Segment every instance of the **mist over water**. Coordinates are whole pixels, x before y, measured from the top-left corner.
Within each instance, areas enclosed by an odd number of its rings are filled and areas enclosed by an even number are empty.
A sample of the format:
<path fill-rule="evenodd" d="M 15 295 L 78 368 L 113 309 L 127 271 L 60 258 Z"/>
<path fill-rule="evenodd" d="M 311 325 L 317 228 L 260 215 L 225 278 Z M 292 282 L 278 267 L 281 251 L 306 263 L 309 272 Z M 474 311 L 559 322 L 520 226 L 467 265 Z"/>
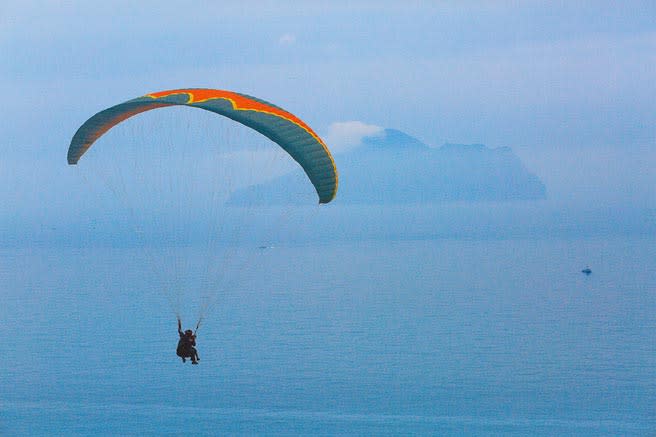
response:
<path fill-rule="evenodd" d="M 4 0 L 0 3 L 0 116 L 0 324 L 5 334 L 0 346 L 0 436 L 51 435 L 546 435 L 656 436 L 656 125 L 654 121 L 656 94 L 656 9 L 653 1 L 609 2 L 417 2 L 381 1 L 317 2 L 195 2 L 192 8 L 172 2 L 39 2 Z M 66 149 L 79 126 L 96 112 L 149 92 L 190 87 L 218 88 L 252 95 L 286 109 L 311 126 L 332 152 L 340 177 L 336 201 L 318 207 L 313 184 L 285 176 L 299 166 L 262 136 L 226 118 L 193 108 L 168 108 L 136 115 L 103 135 L 75 167 L 66 165 Z M 190 328 L 205 314 L 199 333 L 200 366 L 183 365 L 176 356 L 176 312 Z M 244 209 L 233 195 L 278 180 L 277 188 L 253 191 Z"/>
<path fill-rule="evenodd" d="M 217 304 L 199 332 L 200 366 L 183 365 L 175 355 L 175 317 L 147 264 L 151 259 L 138 248 L 7 248 L 0 253 L 5 297 L 0 314 L 10 332 L 17 330 L 20 342 L 2 342 L 4 361 L 0 403 L 3 435 L 88 434 L 155 435 L 178 430 L 203 435 L 222 433 L 345 434 L 377 434 L 644 435 L 654 430 L 656 298 L 654 239 L 624 237 L 496 240 L 449 239 L 284 245 L 264 250 L 250 247 L 253 268 L 244 270 L 241 281 L 217 294 Z M 199 297 L 191 290 L 182 290 L 184 324 L 193 323 Z M 586 264 L 593 268 L 590 277 L 579 273 Z M 168 249 L 162 251 L 162 266 L 166 267 Z"/>
<path fill-rule="evenodd" d="M 527 167 L 546 182 L 546 199 L 526 201 L 494 195 L 476 202 L 455 195 L 440 202 L 397 202 L 387 196 L 366 164 L 350 172 L 371 179 L 364 193 L 378 191 L 378 202 L 317 205 L 312 187 L 301 174 L 279 189 L 305 200 L 301 206 L 252 202 L 247 207 L 224 202 L 235 190 L 288 173 L 294 162 L 242 130 L 216 126 L 207 145 L 209 120 L 196 125 L 175 113 L 114 132 L 97 145 L 74 172 L 51 165 L 34 180 L 25 176 L 32 163 L 23 163 L 4 190 L 15 194 L 12 212 L 0 220 L 0 283 L 4 289 L 0 314 L 12 339 L 0 345 L 6 360 L 0 380 L 0 432 L 4 435 L 304 434 L 573 435 L 644 435 L 656 429 L 653 400 L 656 396 L 655 212 L 647 164 L 635 165 L 637 175 L 617 174 L 608 181 L 570 154 L 562 171 L 554 171 L 561 164 L 529 157 Z M 177 314 L 190 329 L 203 317 L 199 333 L 200 366 L 183 365 L 175 355 Z M 421 186 L 401 184 L 414 167 L 397 168 L 401 190 L 421 191 Z M 160 126 L 174 121 L 185 134 L 171 137 Z M 343 192 L 348 192 L 348 166 L 344 166 Z M 614 160 L 595 156 L 597 167 Z M 589 277 L 580 272 L 587 265 L 593 270 Z M 468 170 L 465 161 L 452 175 Z M 488 153 L 484 146 L 463 147 Z M 625 159 L 636 164 L 636 154 Z"/>

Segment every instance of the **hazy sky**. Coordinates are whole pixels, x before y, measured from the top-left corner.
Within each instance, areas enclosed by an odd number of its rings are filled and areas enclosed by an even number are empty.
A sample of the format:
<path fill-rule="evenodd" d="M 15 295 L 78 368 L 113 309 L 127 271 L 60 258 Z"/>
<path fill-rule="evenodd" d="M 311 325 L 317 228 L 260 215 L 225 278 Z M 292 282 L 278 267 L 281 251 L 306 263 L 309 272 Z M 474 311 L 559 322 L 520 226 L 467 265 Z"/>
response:
<path fill-rule="evenodd" d="M 397 128 L 437 147 L 445 142 L 511 146 L 546 183 L 551 192 L 563 195 L 581 188 L 580 195 L 618 200 L 627 195 L 631 202 L 655 204 L 656 126 L 656 2 L 528 1 L 415 2 L 411 1 L 279 2 L 268 1 L 204 2 L 119 1 L 39 2 L 3 0 L 0 5 L 0 91 L 6 103 L 0 107 L 0 138 L 4 155 L 0 164 L 5 199 L 17 189 L 25 192 L 23 203 L 38 200 L 40 186 L 60 173 L 71 137 L 80 124 L 100 109 L 152 91 L 183 87 L 208 87 L 235 90 L 270 100 L 302 117 L 321 134 L 328 135 L 334 122 L 358 121 L 367 125 Z M 34 169 L 42 176 L 32 180 Z"/>

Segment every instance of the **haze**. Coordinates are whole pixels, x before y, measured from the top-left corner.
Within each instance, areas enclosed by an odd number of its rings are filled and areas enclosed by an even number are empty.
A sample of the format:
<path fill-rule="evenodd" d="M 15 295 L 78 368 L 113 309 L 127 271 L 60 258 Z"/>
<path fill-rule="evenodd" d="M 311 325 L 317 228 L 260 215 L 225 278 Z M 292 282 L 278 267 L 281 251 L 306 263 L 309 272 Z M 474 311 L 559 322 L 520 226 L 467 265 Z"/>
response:
<path fill-rule="evenodd" d="M 158 2 L 66 3 L 4 1 L 0 9 L 0 90 L 6 103 L 0 109 L 3 157 L 0 166 L 2 217 L 31 209 L 46 198 L 55 203 L 71 182 L 65 178 L 65 152 L 73 132 L 87 117 L 103 108 L 150 91 L 181 87 L 211 87 L 236 90 L 270 100 L 300 115 L 321 134 L 328 135 L 333 123 L 349 121 L 401 130 L 429 144 L 481 143 L 491 147 L 510 146 L 545 183 L 550 195 L 577 203 L 587 199 L 614 207 L 653 208 L 656 203 L 655 185 L 656 43 L 656 8 L 652 2 L 625 2 L 620 9 L 615 2 L 444 2 L 436 5 L 432 2 L 337 2 L 300 6 L 295 2 L 196 2 L 192 8 Z"/>

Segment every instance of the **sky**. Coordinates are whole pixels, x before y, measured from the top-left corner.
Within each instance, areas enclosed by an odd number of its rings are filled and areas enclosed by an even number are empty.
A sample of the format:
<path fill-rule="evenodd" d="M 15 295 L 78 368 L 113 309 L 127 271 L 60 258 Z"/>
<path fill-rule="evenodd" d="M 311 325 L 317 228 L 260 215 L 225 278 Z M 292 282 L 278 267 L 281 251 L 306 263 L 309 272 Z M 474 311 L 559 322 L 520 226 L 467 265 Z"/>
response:
<path fill-rule="evenodd" d="M 621 8 L 613 1 L 472 1 L 468 2 L 372 1 L 303 2 L 286 1 L 184 2 L 4 1 L 0 5 L 0 91 L 6 103 L 0 107 L 1 124 L 0 199 L 12 206 L 1 214 L 37 210 L 46 198 L 55 205 L 66 186 L 65 154 L 74 131 L 92 114 L 111 105 L 154 91 L 185 87 L 208 87 L 238 91 L 271 101 L 300 116 L 339 150 L 345 141 L 384 128 L 397 128 L 435 147 L 447 142 L 510 146 L 546 184 L 551 194 L 575 202 L 585 198 L 611 205 L 656 206 L 656 45 L 656 4 L 651 1 L 624 1 Z"/>

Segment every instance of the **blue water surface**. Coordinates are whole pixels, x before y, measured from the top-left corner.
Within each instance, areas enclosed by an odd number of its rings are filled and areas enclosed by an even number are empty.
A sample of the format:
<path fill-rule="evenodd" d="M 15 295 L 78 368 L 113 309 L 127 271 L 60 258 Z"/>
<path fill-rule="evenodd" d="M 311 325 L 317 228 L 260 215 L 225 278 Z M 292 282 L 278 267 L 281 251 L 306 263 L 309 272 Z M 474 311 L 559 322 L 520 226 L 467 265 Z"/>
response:
<path fill-rule="evenodd" d="M 200 366 L 184 365 L 175 355 L 177 336 L 170 291 L 166 293 L 148 265 L 158 259 L 164 272 L 171 249 L 160 248 L 162 254 L 145 256 L 143 249 L 96 247 L 77 248 L 25 247 L 1 249 L 0 266 L 4 339 L 0 344 L 3 363 L 0 378 L 0 435 L 221 435 L 230 434 L 387 435 L 656 435 L 656 240 L 621 237 L 577 239 L 445 240 L 337 242 L 267 248 L 246 247 L 253 265 L 230 288 L 216 293 L 216 304 L 199 331 Z M 189 290 L 178 290 L 186 326 L 194 323 L 200 298 Z M 587 265 L 594 271 L 589 277 L 579 271 Z"/>

